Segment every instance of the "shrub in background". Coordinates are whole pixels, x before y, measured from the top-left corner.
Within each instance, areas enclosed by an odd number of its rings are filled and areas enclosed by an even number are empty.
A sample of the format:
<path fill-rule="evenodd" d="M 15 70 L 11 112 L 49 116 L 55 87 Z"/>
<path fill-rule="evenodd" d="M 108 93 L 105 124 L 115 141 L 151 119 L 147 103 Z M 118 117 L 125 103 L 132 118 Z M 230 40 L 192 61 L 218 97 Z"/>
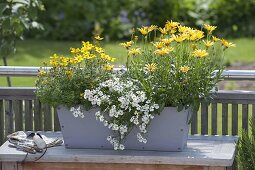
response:
<path fill-rule="evenodd" d="M 255 165 L 255 119 L 250 119 L 250 121 L 251 133 L 249 134 L 247 130 L 243 130 L 242 133 L 242 135 L 237 144 L 237 153 L 238 169 L 243 170 L 250 170 L 254 169 Z"/>

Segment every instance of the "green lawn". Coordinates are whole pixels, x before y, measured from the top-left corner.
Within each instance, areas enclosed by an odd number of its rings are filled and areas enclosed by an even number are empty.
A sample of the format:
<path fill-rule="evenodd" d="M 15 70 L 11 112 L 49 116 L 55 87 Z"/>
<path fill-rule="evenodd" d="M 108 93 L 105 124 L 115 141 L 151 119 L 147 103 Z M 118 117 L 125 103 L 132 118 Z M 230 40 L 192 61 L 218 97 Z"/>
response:
<path fill-rule="evenodd" d="M 42 66 L 42 62 L 47 62 L 50 56 L 55 53 L 65 55 L 69 55 L 69 47 L 81 47 L 80 42 L 52 41 L 40 40 L 24 40 L 26 41 L 21 41 L 17 43 L 17 53 L 13 56 L 8 59 L 8 64 L 14 66 Z M 238 39 L 230 40 L 237 44 L 237 47 L 227 51 L 226 54 L 226 61 L 232 63 L 239 62 L 246 63 L 255 62 L 255 55 L 254 51 L 255 43 L 255 39 L 241 38 L 243 39 Z M 119 42 L 114 42 L 112 43 L 108 43 L 104 44 L 105 49 L 106 47 L 106 52 L 112 56 L 117 58 L 116 63 L 124 63 L 125 61 L 126 52 L 123 47 L 119 46 Z M 13 86 L 34 86 L 35 78 L 12 78 Z M 5 78 L 0 77 L 0 86 L 6 86 Z M 2 59 L 0 65 L 3 65 Z"/>

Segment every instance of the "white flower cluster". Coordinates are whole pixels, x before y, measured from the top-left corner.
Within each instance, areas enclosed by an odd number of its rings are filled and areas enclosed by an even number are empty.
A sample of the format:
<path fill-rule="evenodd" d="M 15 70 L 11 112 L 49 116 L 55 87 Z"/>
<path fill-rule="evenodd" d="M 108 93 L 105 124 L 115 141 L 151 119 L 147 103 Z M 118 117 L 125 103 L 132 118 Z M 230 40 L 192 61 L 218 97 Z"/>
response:
<path fill-rule="evenodd" d="M 140 142 L 146 143 L 147 141 L 145 137 L 144 137 L 147 132 L 147 127 L 151 121 L 155 116 L 151 114 L 156 110 L 159 109 L 159 105 L 155 103 L 148 99 L 144 91 L 138 90 L 139 88 L 134 81 L 128 80 L 122 81 L 120 78 L 114 77 L 113 78 L 101 83 L 97 89 L 91 90 L 85 90 L 84 94 L 84 98 L 90 101 L 92 105 L 96 105 L 101 106 L 102 104 L 107 107 L 103 109 L 105 111 L 101 112 L 99 111 L 95 113 L 96 119 L 103 123 L 107 127 L 118 134 L 118 137 L 109 136 L 107 139 L 113 146 L 115 150 L 122 150 L 126 147 L 121 143 L 128 134 L 133 127 L 136 127 L 140 130 L 137 134 L 137 140 Z"/>
<path fill-rule="evenodd" d="M 70 110 L 74 116 L 75 117 L 79 117 L 84 118 L 85 117 L 83 112 L 82 111 L 81 107 L 79 105 L 77 108 L 73 107 L 70 108 Z"/>

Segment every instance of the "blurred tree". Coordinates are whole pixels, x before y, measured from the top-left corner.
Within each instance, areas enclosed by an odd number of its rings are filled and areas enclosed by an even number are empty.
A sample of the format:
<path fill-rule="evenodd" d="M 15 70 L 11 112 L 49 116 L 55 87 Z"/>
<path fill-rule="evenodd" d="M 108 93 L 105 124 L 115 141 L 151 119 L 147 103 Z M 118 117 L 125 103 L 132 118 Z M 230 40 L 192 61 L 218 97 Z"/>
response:
<path fill-rule="evenodd" d="M 40 0 L 5 0 L 7 1 L 2 1 L 0 5 L 0 55 L 2 58 L 5 66 L 7 66 L 7 57 L 16 52 L 16 40 L 19 39 L 23 39 L 23 34 L 25 30 L 30 30 L 28 29 L 35 28 L 42 29 L 43 27 L 37 21 L 36 23 L 37 15 L 37 11 L 39 10 L 43 10 L 44 8 Z M 11 86 L 11 82 L 9 77 L 7 77 L 8 85 L 9 86 Z"/>

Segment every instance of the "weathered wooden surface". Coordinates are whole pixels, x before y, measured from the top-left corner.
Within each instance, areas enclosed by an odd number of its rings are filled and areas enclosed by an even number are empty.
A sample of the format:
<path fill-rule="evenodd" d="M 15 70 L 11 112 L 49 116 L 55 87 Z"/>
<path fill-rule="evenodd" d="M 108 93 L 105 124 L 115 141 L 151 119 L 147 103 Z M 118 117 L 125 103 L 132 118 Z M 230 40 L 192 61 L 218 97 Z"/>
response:
<path fill-rule="evenodd" d="M 198 166 L 191 166 L 171 165 L 151 164 L 122 164 L 124 163 L 118 164 L 111 164 L 85 163 L 36 163 L 28 163 L 24 164 L 21 164 L 22 170 L 46 170 L 50 169 L 59 170 L 226 170 L 226 168 L 224 167 L 218 167 Z"/>
<path fill-rule="evenodd" d="M 45 155 L 39 160 L 37 162 L 43 163 L 52 162 L 73 162 L 96 163 L 102 163 L 113 164 L 117 163 L 128 164 L 145 164 L 178 165 L 186 166 L 225 167 L 232 166 L 234 158 L 235 150 L 235 140 L 237 140 L 237 137 L 224 136 L 190 136 L 188 140 L 187 148 L 182 152 L 167 152 L 145 151 L 124 150 L 124 151 L 105 150 L 87 149 L 66 149 L 62 146 L 53 148 L 49 148 Z M 8 146 L 9 142 L 5 142 L 0 148 L 0 158 L 3 162 L 8 161 L 21 161 L 26 157 L 26 153 L 18 151 L 14 148 L 9 148 Z M 29 154 L 26 161 L 32 162 L 42 154 L 40 153 L 36 154 Z M 46 136 L 51 136 L 51 133 L 46 133 Z"/>

